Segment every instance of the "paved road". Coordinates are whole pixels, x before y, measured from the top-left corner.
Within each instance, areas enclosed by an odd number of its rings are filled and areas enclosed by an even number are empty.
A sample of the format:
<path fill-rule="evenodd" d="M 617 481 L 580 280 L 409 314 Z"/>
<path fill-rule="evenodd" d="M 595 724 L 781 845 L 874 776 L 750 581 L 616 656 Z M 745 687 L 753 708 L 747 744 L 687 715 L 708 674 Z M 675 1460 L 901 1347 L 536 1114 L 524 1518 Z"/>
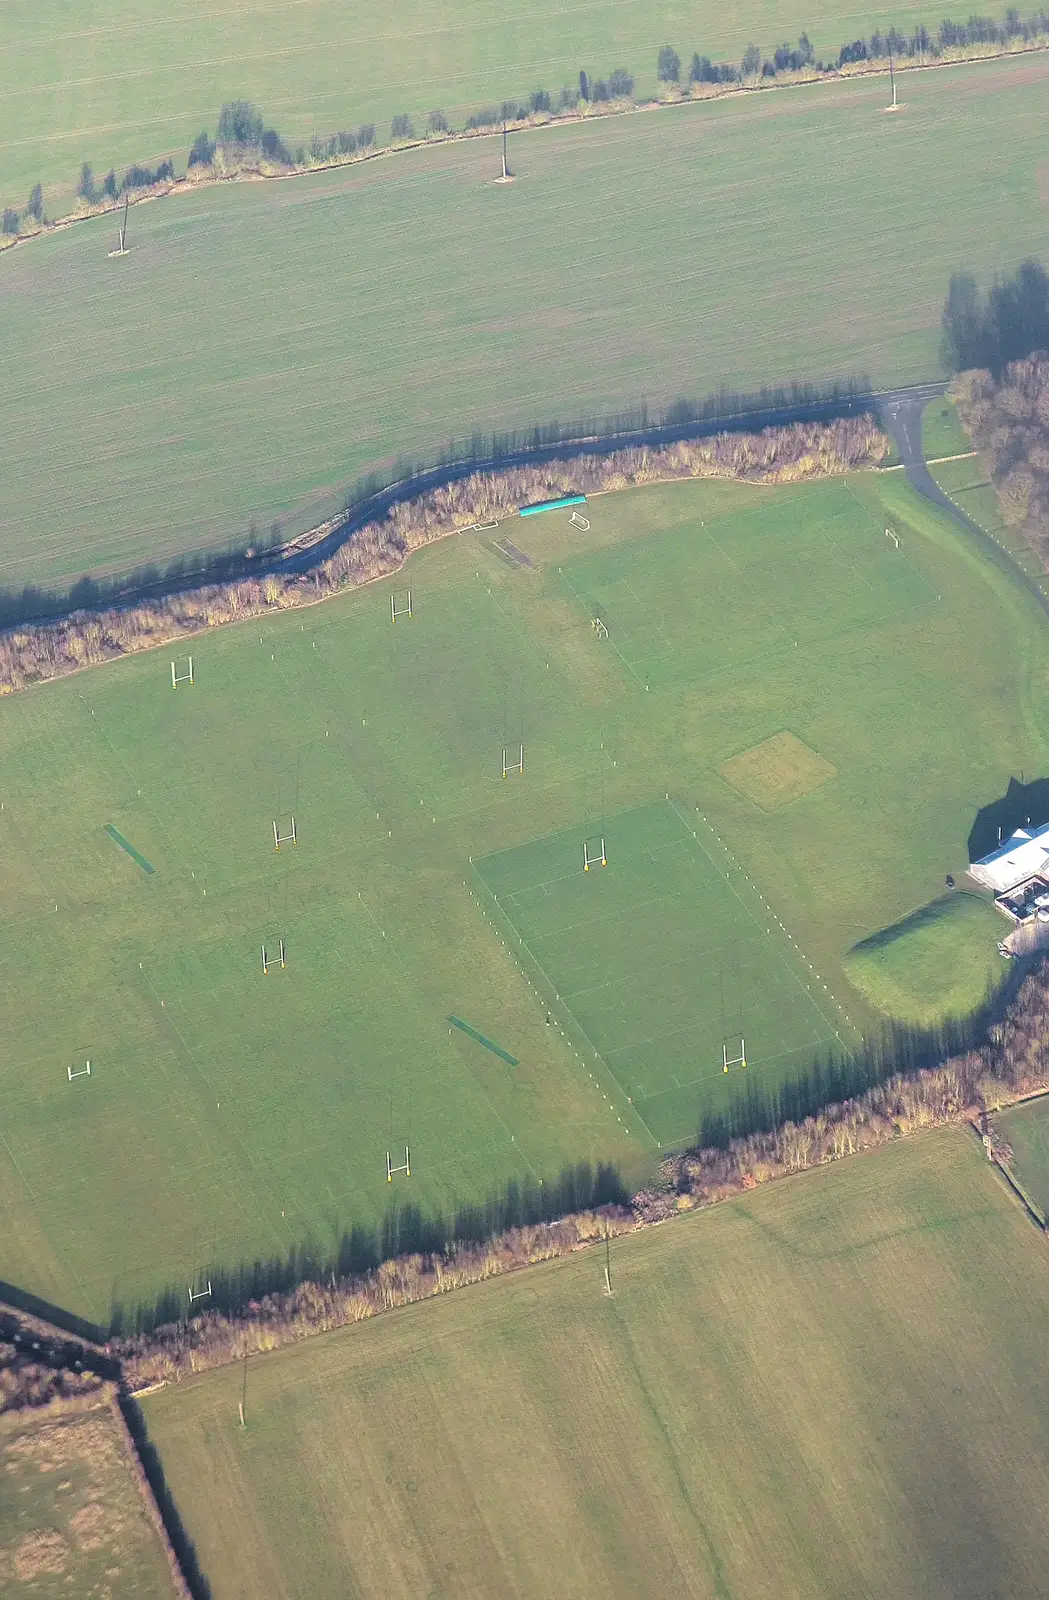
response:
<path fill-rule="evenodd" d="M 1049 616 L 1049 598 L 1004 548 L 946 494 L 935 481 L 926 464 L 922 447 L 922 414 L 926 405 L 944 393 L 945 383 L 938 383 L 887 394 L 877 398 L 878 413 L 883 426 L 896 443 L 908 481 L 918 494 L 947 513 L 971 535 L 994 561 L 1020 579 L 1039 603 L 1043 611 Z"/>

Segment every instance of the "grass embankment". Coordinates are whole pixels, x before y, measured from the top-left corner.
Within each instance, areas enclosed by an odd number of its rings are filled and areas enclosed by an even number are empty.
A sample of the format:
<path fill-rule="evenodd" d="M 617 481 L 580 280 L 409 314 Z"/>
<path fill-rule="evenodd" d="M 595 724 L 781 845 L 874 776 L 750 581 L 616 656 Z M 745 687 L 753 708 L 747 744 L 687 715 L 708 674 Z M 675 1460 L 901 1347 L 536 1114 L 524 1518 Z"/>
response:
<path fill-rule="evenodd" d="M 1001 500 L 979 457 L 975 455 L 962 459 L 936 461 L 936 457 L 948 457 L 971 451 L 972 445 L 954 402 L 945 397 L 929 403 L 923 414 L 923 452 L 932 463 L 929 470 L 937 484 L 969 516 L 1008 553 L 1026 575 L 1045 593 L 1049 593 L 1043 561 L 1018 529 L 1003 518 Z"/>
<path fill-rule="evenodd" d="M 1019 1106 L 995 1117 L 995 1124 L 1000 1134 L 1013 1148 L 1013 1171 L 1024 1191 L 1044 1219 L 1049 1219 L 1049 1101 L 1043 1098 L 1026 1105 Z"/>
<path fill-rule="evenodd" d="M 495 149 L 487 142 L 426 148 L 399 159 L 277 183 L 228 184 L 137 209 L 126 259 L 111 261 L 113 219 L 89 221 L 0 259 L 0 302 L 7 306 L 0 370 L 0 478 L 18 487 L 0 506 L 0 583 L 57 582 L 86 570 L 113 571 L 265 532 L 276 518 L 287 535 L 334 510 L 348 481 L 401 453 L 427 457 L 452 435 L 619 410 L 644 398 L 655 408 L 685 393 L 868 370 L 878 383 L 925 380 L 936 368 L 943 287 L 960 260 L 983 275 L 1049 251 L 1049 214 L 1031 202 L 1041 168 L 1049 56 L 912 75 L 902 113 L 884 117 L 881 83 L 851 83 L 681 107 L 671 115 L 615 118 L 521 134 L 515 141 L 516 184 L 493 186 Z M 930 193 L 870 182 L 871 169 L 937 172 Z M 820 187 L 828 148 L 836 152 L 833 200 Z"/>
<path fill-rule="evenodd" d="M 989 901 L 965 892 L 954 892 L 927 905 L 853 947 L 845 964 L 850 980 L 875 1008 L 908 1022 L 930 1026 L 945 1016 L 965 1016 L 979 1007 L 1003 976 L 1004 966 L 995 946 L 1009 929 Z"/>
<path fill-rule="evenodd" d="M 175 1592 L 160 1539 L 148 1516 L 121 1435 L 121 1426 L 106 1403 L 93 1408 L 63 1412 L 61 1406 L 41 1412 L 27 1410 L 0 1417 L 0 1591 L 9 1600 L 57 1600 L 58 1596 L 75 1595 L 80 1600 L 173 1600 Z"/>
<path fill-rule="evenodd" d="M 472 110 L 527 98 L 531 90 L 576 85 L 581 67 L 598 79 L 620 65 L 635 74 L 639 95 L 656 93 L 656 51 L 670 39 L 686 65 L 693 51 L 737 61 L 755 34 L 767 45 L 807 30 L 817 54 L 836 59 L 840 44 L 883 20 L 875 8 L 844 19 L 828 0 L 778 0 L 758 19 L 748 4 L 687 20 L 665 0 L 655 8 L 603 0 L 581 12 L 545 0 L 525 12 L 507 2 L 458 4 L 453 18 L 434 0 L 380 12 L 360 1 L 317 0 L 305 9 L 262 0 L 247 13 L 214 10 L 197 2 L 164 17 L 140 0 L 117 0 L 88 28 L 56 0 L 8 16 L 0 72 L 2 204 L 23 206 L 32 183 L 43 182 L 51 216 L 70 210 L 81 162 L 92 161 L 99 179 L 108 167 L 175 159 L 180 167 L 199 128 L 213 128 L 220 104 L 239 95 L 255 101 L 292 147 L 312 137 L 371 121 L 386 135 L 393 116 L 407 111 L 421 134 L 429 112 L 440 107 L 457 127 Z M 907 33 L 920 21 L 935 31 L 942 14 L 922 0 L 905 0 L 893 20 Z"/>
<path fill-rule="evenodd" d="M 1004 549 L 1033 583 L 1044 593 L 1049 593 L 1049 583 L 1042 560 L 1016 527 L 1003 519 L 1000 498 L 977 456 L 966 459 L 942 462 L 929 467 L 933 478 L 955 503 Z"/>
<path fill-rule="evenodd" d="M 922 449 L 927 461 L 972 452 L 972 445 L 958 415 L 957 409 L 953 401 L 945 396 L 931 402 L 925 407 L 922 418 Z"/>
<path fill-rule="evenodd" d="M 1049 1539 L 1030 1507 L 1049 1491 L 1049 1419 L 1039 1397 L 1049 1382 L 1049 1361 L 1035 1332 L 1049 1311 L 1044 1245 L 967 1134 L 950 1130 L 795 1180 L 612 1246 L 612 1299 L 604 1293 L 603 1252 L 591 1251 L 259 1359 L 247 1369 L 247 1429 L 237 1423 L 243 1375 L 236 1366 L 146 1397 L 142 1410 L 217 1600 L 299 1594 L 634 1596 L 683 1591 L 700 1596 L 911 1594 L 958 1600 L 1000 1593 L 1027 1600 L 1043 1594 Z"/>
<path fill-rule="evenodd" d="M 4 873 L 0 885 L 0 1069 L 6 1128 L 0 1163 L 0 1276 L 95 1319 L 173 1282 L 180 1296 L 217 1265 L 280 1255 L 305 1241 L 330 1254 L 348 1226 L 379 1226 L 392 1202 L 448 1212 L 584 1159 L 616 1161 L 627 1184 L 641 1182 L 660 1143 L 692 1141 L 701 1117 L 748 1089 L 773 1090 L 827 1044 L 879 1019 L 845 976 L 845 952 L 926 899 L 958 865 L 976 810 L 1002 792 L 1012 771 L 1045 769 L 1045 623 L 1032 598 L 892 475 L 870 473 L 774 490 L 720 482 L 659 485 L 592 500 L 588 534 L 551 514 L 513 532 L 537 570 L 510 567 L 483 533 L 428 546 L 394 582 L 413 589 L 413 618 L 390 625 L 390 581 L 310 609 L 214 631 L 193 642 L 195 685 L 170 689 L 169 651 L 146 654 L 0 701 Z M 412 1177 L 387 1184 L 385 1152 L 411 1144 Z M 609 867 L 582 874 L 583 838 L 605 836 Z M 743 1035 L 752 1066 L 723 1075 L 721 1050 Z M 519 1061 L 513 1068 L 447 1020 L 454 1014 Z M 299 844 L 273 851 L 272 824 L 295 814 Z M 109 822 L 156 868 L 149 876 L 104 833 Z M 525 772 L 502 780 L 501 751 L 525 742 Z M 659 813 L 676 831 L 649 838 L 637 820 Z M 515 866 L 504 904 L 489 858 Z M 502 899 L 487 907 L 469 860 Z M 589 626 L 596 607 L 608 617 L 608 640 Z M 92 1076 L 67 1078 L 88 1057 Z"/>

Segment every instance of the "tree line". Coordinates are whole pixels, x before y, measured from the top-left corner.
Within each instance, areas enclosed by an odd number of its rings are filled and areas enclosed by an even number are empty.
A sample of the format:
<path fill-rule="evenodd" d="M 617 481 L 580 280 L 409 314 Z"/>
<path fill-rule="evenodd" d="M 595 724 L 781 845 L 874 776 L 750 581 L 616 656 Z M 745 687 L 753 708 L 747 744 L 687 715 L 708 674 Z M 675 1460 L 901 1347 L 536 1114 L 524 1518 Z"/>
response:
<path fill-rule="evenodd" d="M 376 1228 L 352 1227 L 330 1246 L 308 1241 L 285 1256 L 212 1273 L 212 1308 L 188 1322 L 184 1285 L 175 1286 L 148 1304 L 113 1308 L 110 1351 L 120 1359 L 126 1381 L 136 1385 L 167 1382 L 418 1300 L 667 1219 L 679 1211 L 710 1205 L 776 1178 L 890 1142 L 911 1131 L 975 1116 L 986 1129 L 989 1106 L 1049 1086 L 1049 986 L 1045 962 L 995 999 L 969 1024 L 959 1023 L 919 1042 L 889 1033 L 868 1085 L 834 1071 L 811 1077 L 812 1105 L 795 1120 L 779 1118 L 769 1125 L 742 1131 L 665 1156 L 654 1184 L 627 1198 L 616 1168 L 578 1165 L 547 1186 L 512 1182 L 485 1204 L 445 1218 L 413 1208 L 391 1211 Z M 893 1036 L 905 1052 L 902 1060 L 891 1057 Z M 936 1054 L 956 1045 L 962 1054 Z"/>
<path fill-rule="evenodd" d="M 957 404 L 959 415 L 995 488 L 1004 521 L 1016 527 L 1043 562 L 1049 566 L 1049 453 L 1046 449 L 1047 428 L 1046 419 L 1049 414 L 1049 355 L 1039 352 L 1008 364 L 999 378 L 986 368 L 965 370 L 955 379 L 948 391 Z"/>
<path fill-rule="evenodd" d="M 919 59 L 935 61 L 948 52 L 986 45 L 1004 48 L 1020 43 L 1030 43 L 1049 34 L 1049 11 L 1036 11 L 1024 17 L 1012 7 L 1001 21 L 973 15 L 964 23 L 943 19 L 935 36 L 920 24 L 907 36 L 895 27 L 842 43 L 835 57 L 817 58 L 806 32 L 799 36 L 796 46 L 784 41 L 766 56 L 756 44 L 748 44 L 739 63 L 714 63 L 709 56 L 694 53 L 687 74 L 688 85 L 739 84 L 777 78 L 777 74 L 802 72 L 834 73 L 850 65 L 870 61 Z M 657 80 L 668 89 L 682 84 L 682 59 L 670 44 L 661 47 L 657 59 Z"/>
<path fill-rule="evenodd" d="M 739 62 L 719 62 L 696 50 L 685 71 L 680 53 L 670 43 L 659 48 L 655 74 L 664 94 L 692 93 L 709 87 L 755 85 L 783 74 L 833 74 L 849 66 L 892 59 L 935 61 L 947 54 L 981 46 L 1007 48 L 1049 37 L 1049 11 L 1034 11 L 1025 17 L 1011 7 L 1001 20 L 973 15 L 962 24 L 945 18 L 934 36 L 921 24 L 907 36 L 894 27 L 843 43 L 835 56 L 817 59 L 807 33 L 801 33 L 795 45 L 784 41 L 766 55 L 758 45 L 749 43 Z M 189 147 L 187 169 L 210 169 L 219 158 L 227 168 L 260 159 L 293 170 L 369 153 L 380 147 L 374 123 L 314 137 L 292 148 L 246 99 L 224 104 L 215 131 L 202 130 Z M 626 67 L 616 67 L 601 78 L 581 68 L 576 81 L 552 92 L 541 86 L 526 97 L 480 108 L 465 118 L 464 131 L 480 131 L 506 124 L 520 125 L 535 117 L 570 115 L 583 106 L 615 105 L 633 100 L 636 79 Z M 119 182 L 112 168 L 96 186 L 92 164 L 83 163 L 76 194 L 85 204 L 94 205 L 175 178 L 174 164 L 169 158 L 154 169 L 133 163 Z M 410 112 L 399 112 L 390 120 L 389 143 L 393 145 L 446 136 L 456 131 L 445 112 L 436 106 L 427 113 L 418 132 Z M 9 238 L 47 225 L 42 188 L 34 184 L 25 208 L 4 207 L 0 221 L 0 232 Z"/>
<path fill-rule="evenodd" d="M 612 415 L 579 417 L 455 438 L 430 460 L 399 459 L 382 478 L 370 474 L 358 480 L 347 493 L 326 537 L 311 552 L 315 567 L 354 541 L 364 521 L 386 514 L 393 505 L 415 503 L 425 492 L 469 479 L 480 467 L 494 470 L 575 455 L 597 463 L 611 451 L 635 445 L 650 449 L 664 443 L 717 436 L 724 430 L 732 441 L 747 437 L 746 429 L 796 421 L 834 424 L 837 419 L 857 419 L 864 411 L 872 390 L 868 376 L 858 376 L 820 384 L 796 383 L 743 393 L 723 388 L 707 397 L 679 399 L 656 414 L 643 405 Z M 277 519 L 265 530 L 251 523 L 245 535 L 227 548 L 175 557 L 162 567 L 151 562 L 125 573 L 102 578 L 81 576 L 66 589 L 0 588 L 0 630 L 41 623 L 83 612 L 98 614 L 163 603 L 165 599 L 278 572 L 286 532 Z M 5 682 L 4 641 L 0 638 L 0 686 Z M 306 568 L 305 556 L 287 569 L 299 574 Z"/>

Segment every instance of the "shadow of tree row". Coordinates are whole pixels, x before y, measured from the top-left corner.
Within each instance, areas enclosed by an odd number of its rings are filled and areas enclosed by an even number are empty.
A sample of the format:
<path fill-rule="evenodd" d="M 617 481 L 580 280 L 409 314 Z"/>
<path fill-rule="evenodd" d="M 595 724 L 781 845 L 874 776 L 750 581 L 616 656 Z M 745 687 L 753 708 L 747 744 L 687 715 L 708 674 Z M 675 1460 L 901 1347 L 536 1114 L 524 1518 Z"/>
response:
<path fill-rule="evenodd" d="M 334 1247 L 306 1238 L 282 1256 L 211 1268 L 208 1308 L 232 1315 L 269 1294 L 286 1294 L 303 1283 L 362 1277 L 400 1256 L 442 1256 L 458 1245 L 482 1245 L 517 1227 L 557 1221 L 572 1214 L 606 1206 L 629 1206 L 631 1194 L 617 1166 L 582 1162 L 564 1170 L 557 1179 L 545 1183 L 511 1180 L 481 1203 L 461 1206 L 451 1216 L 410 1203 L 392 1207 L 375 1227 L 358 1223 L 343 1231 Z M 1018 962 L 972 1015 L 925 1028 L 893 1023 L 851 1053 L 826 1054 L 786 1082 L 768 1086 L 755 1077 L 730 1104 L 703 1109 L 697 1125 L 696 1147 L 726 1147 L 730 1141 L 810 1117 L 827 1106 L 855 1098 L 896 1074 L 909 1074 L 979 1048 L 1022 979 L 1024 969 Z M 187 1286 L 175 1283 L 146 1303 L 112 1306 L 108 1336 L 125 1337 L 186 1320 L 188 1311 Z"/>
<path fill-rule="evenodd" d="M 613 1164 L 581 1162 L 565 1169 L 555 1180 L 522 1182 L 514 1178 L 482 1202 L 462 1205 L 451 1216 L 410 1203 L 393 1206 L 375 1226 L 355 1224 L 343 1231 L 333 1247 L 307 1238 L 280 1257 L 209 1268 L 211 1290 L 206 1309 L 233 1314 L 266 1295 L 288 1293 L 302 1283 L 363 1276 L 400 1256 L 441 1256 L 457 1245 L 482 1244 L 515 1228 L 558 1221 L 570 1214 L 610 1205 L 627 1206 L 631 1196 L 617 1168 Z M 111 1338 L 148 1333 L 158 1326 L 187 1320 L 188 1288 L 180 1282 L 164 1290 L 153 1300 L 133 1306 L 113 1305 L 107 1335 Z"/>
<path fill-rule="evenodd" d="M 278 520 L 265 533 L 252 526 L 243 538 L 221 549 L 182 555 L 163 565 L 148 563 L 112 577 L 82 576 L 64 590 L 35 585 L 0 590 L 0 628 L 55 620 L 76 611 L 97 611 L 168 597 L 203 586 L 277 574 L 307 573 L 329 558 L 365 524 L 385 515 L 393 506 L 477 472 L 608 452 L 612 449 L 651 446 L 700 438 L 715 433 L 831 419 L 864 408 L 873 396 L 869 378 L 860 375 L 823 384 L 794 383 L 746 393 L 723 389 L 702 399 L 679 399 L 655 417 L 643 405 L 609 416 L 562 420 L 453 439 L 428 462 L 399 459 L 384 476 L 370 475 L 355 482 L 330 532 L 306 549 L 292 549 Z"/>
<path fill-rule="evenodd" d="M 708 1108 L 701 1114 L 696 1148 L 726 1148 L 731 1140 L 771 1131 L 787 1123 L 799 1123 L 832 1105 L 848 1102 L 896 1075 L 910 1075 L 981 1048 L 987 1043 L 989 1030 L 1016 992 L 1028 968 L 1017 961 L 998 984 L 989 989 L 982 1004 L 966 1017 L 949 1017 L 936 1026 L 926 1027 L 897 1022 L 888 1023 L 875 1035 L 865 1037 L 854 1053 L 828 1053 L 813 1060 L 805 1071 L 777 1085 L 767 1085 L 753 1078 L 727 1108 L 720 1105 Z"/>

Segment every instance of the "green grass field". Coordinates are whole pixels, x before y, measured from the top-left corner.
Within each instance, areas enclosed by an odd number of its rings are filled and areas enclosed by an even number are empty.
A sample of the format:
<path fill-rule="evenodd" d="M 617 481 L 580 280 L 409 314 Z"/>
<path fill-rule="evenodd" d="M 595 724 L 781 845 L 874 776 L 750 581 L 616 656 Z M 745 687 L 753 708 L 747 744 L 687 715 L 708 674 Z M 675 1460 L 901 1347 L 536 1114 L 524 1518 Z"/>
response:
<path fill-rule="evenodd" d="M 995 1122 L 1005 1140 L 1014 1148 L 1013 1170 L 1025 1192 L 1044 1218 L 1049 1218 L 1049 1104 L 1042 1098 L 997 1115 Z"/>
<path fill-rule="evenodd" d="M 924 455 L 928 459 L 958 455 L 972 450 L 972 444 L 961 422 L 955 403 L 944 396 L 931 402 L 924 410 L 922 420 L 922 442 Z"/>
<path fill-rule="evenodd" d="M 875 1008 L 915 1024 L 931 1024 L 946 1016 L 966 1016 L 982 1004 L 1003 977 L 1004 966 L 996 945 L 1008 929 L 990 901 L 968 893 L 954 893 L 935 901 L 855 946 L 845 964 L 850 980 Z"/>
<path fill-rule="evenodd" d="M 269 1257 L 307 1240 L 329 1252 L 347 1226 L 380 1223 L 392 1202 L 447 1212 L 584 1159 L 615 1161 L 629 1184 L 643 1179 L 660 1143 L 686 1140 L 747 1083 L 771 1090 L 818 1044 L 878 1020 L 845 973 L 850 949 L 935 896 L 947 871 L 962 872 L 972 819 L 1018 772 L 1044 771 L 1049 648 L 1036 602 L 893 475 L 869 474 L 773 490 L 723 483 L 655 486 L 592 500 L 588 535 L 553 514 L 513 529 L 537 570 L 508 565 L 483 534 L 445 540 L 412 558 L 413 620 L 392 626 L 386 582 L 308 610 L 207 633 L 193 641 L 195 684 L 172 691 L 167 648 L 0 701 L 0 1087 L 0 1277 L 92 1318 L 242 1258 Z M 582 873 L 582 845 L 597 829 L 607 837 L 608 867 Z M 722 1074 L 722 1045 L 746 1036 L 752 1066 Z M 413 1176 L 387 1185 L 384 1158 L 409 1142 Z M 501 750 L 525 741 L 525 772 L 502 779 Z M 272 824 L 295 815 L 299 843 L 273 851 Z M 448 1020 L 453 1015 L 518 1060 L 515 1067 Z M 609 616 L 607 641 L 589 626 L 595 605 Z M 588 937 L 563 935 L 596 908 Z"/>
<path fill-rule="evenodd" d="M 97 1409 L 64 1415 L 29 1411 L 0 1416 L 0 1592 L 9 1600 L 54 1600 L 74 1594 L 80 1600 L 172 1600 L 174 1591 L 161 1541 L 150 1521 L 116 1421 L 106 1405 Z"/>
<path fill-rule="evenodd" d="M 72 9 L 56 0 L 33 7 L 17 7 L 5 20 L 5 47 L 0 65 L 0 203 L 23 206 L 32 182 L 44 182 L 52 216 L 69 208 L 82 160 L 92 161 L 97 171 L 174 156 L 181 165 L 199 127 L 213 128 L 222 102 L 242 95 L 254 100 L 290 143 L 371 120 L 386 134 L 392 115 L 408 111 L 421 131 L 430 110 L 441 107 L 460 128 L 468 111 L 577 81 L 581 67 L 597 78 L 622 65 L 635 73 L 639 94 L 654 94 L 657 50 L 669 39 L 687 64 L 693 51 L 737 61 L 753 37 L 768 50 L 806 28 L 818 53 L 835 58 L 843 41 L 893 23 L 907 31 L 919 20 L 935 29 L 940 13 L 912 0 L 893 10 L 874 0 L 857 10 L 779 0 L 756 16 L 744 7 L 717 13 L 663 3 L 656 10 L 604 0 L 582 9 L 544 3 L 525 11 L 506 3 L 447 6 L 428 0 L 380 14 L 360 1 L 315 0 L 297 7 L 261 0 L 249 13 L 192 3 L 165 17 L 141 0 Z"/>
<path fill-rule="evenodd" d="M 248 1365 L 246 1430 L 237 1421 L 242 1375 L 232 1366 L 145 1397 L 144 1416 L 216 1600 L 340 1594 L 625 1597 L 665 1595 L 774 1597 L 917 1596 L 938 1600 L 1034 1600 L 1043 1593 L 1049 1545 L 1043 1520 L 1031 1512 L 1049 1489 L 1048 1363 L 1037 1331 L 1049 1308 L 1043 1244 L 970 1135 L 952 1129 L 822 1170 L 612 1245 L 612 1299 L 604 1295 L 603 1252 L 589 1251 L 266 1356 Z"/>
<path fill-rule="evenodd" d="M 917 74 L 907 79 L 904 113 L 883 117 L 883 85 L 859 81 L 531 132 L 513 139 L 514 186 L 497 187 L 491 142 L 436 147 L 363 167 L 271 184 L 225 185 L 136 209 L 127 259 L 112 261 L 113 219 L 94 220 L 5 254 L 0 263 L 0 477 L 13 488 L 0 505 L 0 584 L 14 587 L 155 560 L 281 527 L 289 534 L 331 512 L 356 476 L 403 453 L 429 457 L 450 435 L 617 410 L 646 398 L 655 408 L 684 394 L 860 371 L 883 383 L 927 379 L 937 371 L 940 312 L 949 274 L 963 264 L 982 276 L 1049 253 L 1049 212 L 1042 198 L 1048 57 Z M 935 172 L 935 182 L 904 188 L 877 175 Z"/>
<path fill-rule="evenodd" d="M 835 1044 L 844 1027 L 838 1004 L 813 977 L 773 913 L 697 812 L 687 817 L 670 798 L 633 811 L 592 818 L 590 849 L 605 850 L 612 869 L 581 871 L 579 827 L 493 855 L 473 864 L 511 929 L 509 944 L 540 971 L 544 994 L 567 1008 L 582 1060 L 605 1062 L 639 1116 L 661 1144 L 679 1144 L 694 1124 L 697 1095 L 723 1086 L 726 1058 L 737 1063 L 746 1034 L 747 1071 L 785 1075 Z"/>

